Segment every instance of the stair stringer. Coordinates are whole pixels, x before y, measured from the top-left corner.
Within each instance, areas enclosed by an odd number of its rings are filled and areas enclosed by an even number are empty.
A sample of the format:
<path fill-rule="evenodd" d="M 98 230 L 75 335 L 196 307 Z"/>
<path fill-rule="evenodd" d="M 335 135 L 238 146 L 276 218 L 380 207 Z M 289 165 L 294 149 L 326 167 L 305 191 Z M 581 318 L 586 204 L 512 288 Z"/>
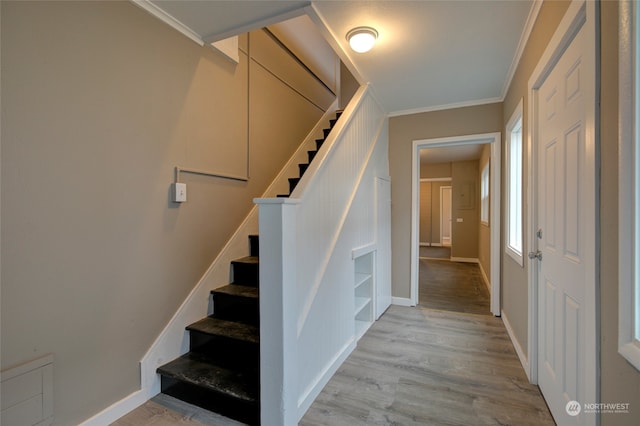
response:
<path fill-rule="evenodd" d="M 151 346 L 140 362 L 141 380 L 141 391 L 144 397 L 136 399 L 141 403 L 160 393 L 160 378 L 156 371 L 159 366 L 188 352 L 189 338 L 185 327 L 201 318 L 206 314 L 211 314 L 210 303 L 210 291 L 229 283 L 229 266 L 232 260 L 245 256 L 248 250 L 247 239 L 249 235 L 258 234 L 258 206 L 254 206 L 214 260 Z M 315 140 L 322 136 L 324 128 L 335 113 L 338 103 L 337 99 L 326 111 L 263 194 L 264 198 L 276 197 L 277 193 L 283 193 L 288 186 L 288 178 L 297 174 L 298 164 L 305 162 L 307 151 L 315 148 Z"/>

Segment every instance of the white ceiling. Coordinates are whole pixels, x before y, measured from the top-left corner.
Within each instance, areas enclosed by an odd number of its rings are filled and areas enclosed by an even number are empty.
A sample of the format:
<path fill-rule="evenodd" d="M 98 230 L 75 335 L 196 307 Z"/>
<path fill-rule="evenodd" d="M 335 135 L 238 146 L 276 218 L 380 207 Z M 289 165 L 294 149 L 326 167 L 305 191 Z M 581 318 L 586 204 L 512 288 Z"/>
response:
<path fill-rule="evenodd" d="M 288 0 L 230 1 L 208 0 L 131 0 L 185 32 L 191 32 L 205 42 L 215 41 L 307 13 L 359 80 L 370 83 L 383 107 L 391 115 L 395 115 L 500 101 L 503 97 L 540 3 L 532 0 L 508 0 L 340 1 L 321 0 L 312 2 Z M 355 26 L 373 26 L 379 33 L 378 43 L 373 50 L 365 54 L 358 54 L 350 51 L 344 35 Z"/>
<path fill-rule="evenodd" d="M 479 160 L 484 146 L 483 144 L 473 144 L 471 145 L 462 145 L 450 147 L 444 147 L 426 148 L 420 150 L 420 158 L 421 164 L 433 164 L 460 161 L 475 160 Z"/>

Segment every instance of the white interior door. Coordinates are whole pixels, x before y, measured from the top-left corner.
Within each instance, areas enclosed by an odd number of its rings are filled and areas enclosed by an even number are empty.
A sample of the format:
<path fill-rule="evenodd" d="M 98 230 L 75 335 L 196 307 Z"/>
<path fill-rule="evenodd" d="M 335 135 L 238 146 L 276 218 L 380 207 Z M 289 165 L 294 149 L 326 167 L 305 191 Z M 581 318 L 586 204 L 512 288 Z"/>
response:
<path fill-rule="evenodd" d="M 376 178 L 376 189 L 377 211 L 376 215 L 377 225 L 377 275 L 376 285 L 375 318 L 378 319 L 386 310 L 390 306 L 392 301 L 391 286 L 391 186 L 390 180 L 382 178 Z"/>
<path fill-rule="evenodd" d="M 584 413 L 573 416 L 567 413 L 567 404 L 571 401 L 585 402 L 585 378 L 589 373 L 585 368 L 587 322 L 585 304 L 585 284 L 587 275 L 584 236 L 595 231 L 585 218 L 584 211 L 588 208 L 586 191 L 594 191 L 587 177 L 586 119 L 585 75 L 583 55 L 586 38 L 584 27 L 578 33 L 539 89 L 537 108 L 537 223 L 540 230 L 536 235 L 538 252 L 542 259 L 531 263 L 531 268 L 538 268 L 538 384 L 558 425 L 573 424 L 585 424 Z"/>
<path fill-rule="evenodd" d="M 452 211 L 451 204 L 452 190 L 451 186 L 443 186 L 440 190 L 440 205 L 441 215 L 440 213 L 441 222 L 440 226 L 441 232 L 441 236 L 440 240 L 443 246 L 451 246 L 451 227 Z"/>

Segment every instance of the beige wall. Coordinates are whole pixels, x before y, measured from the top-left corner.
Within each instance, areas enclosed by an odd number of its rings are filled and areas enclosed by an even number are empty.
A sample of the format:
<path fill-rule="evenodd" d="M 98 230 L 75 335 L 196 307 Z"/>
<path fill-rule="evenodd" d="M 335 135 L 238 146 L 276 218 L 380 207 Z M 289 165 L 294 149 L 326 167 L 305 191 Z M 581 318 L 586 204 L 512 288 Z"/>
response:
<path fill-rule="evenodd" d="M 484 224 L 480 223 L 479 228 L 479 234 L 478 257 L 479 263 L 485 273 L 488 279 L 491 275 L 491 271 L 490 267 L 491 263 L 491 254 L 490 245 L 491 239 L 490 218 L 489 220 L 489 224 Z M 481 173 L 485 165 L 490 162 L 491 150 L 491 144 L 484 144 L 479 163 L 479 182 L 481 182 Z M 489 194 L 489 219 L 492 213 L 490 208 L 491 204 L 492 195 L 490 189 Z M 490 174 L 495 172 L 492 170 L 492 166 L 490 163 L 489 167 Z"/>
<path fill-rule="evenodd" d="M 440 216 L 441 209 L 440 202 L 440 191 L 442 186 L 451 186 L 451 182 L 429 181 L 421 181 L 420 186 L 420 235 L 419 242 L 441 244 L 440 237 L 440 227 L 441 229 Z M 421 163 L 420 178 L 425 179 L 451 178 L 451 162 L 431 164 Z"/>
<path fill-rule="evenodd" d="M 601 401 L 630 403 L 631 415 L 611 414 L 603 414 L 602 419 L 602 426 L 618 426 L 637 425 L 640 418 L 640 372 L 633 367 L 617 352 L 618 314 L 618 177 L 618 103 L 618 45 L 617 33 L 618 27 L 618 2 L 604 0 L 601 4 L 601 138 L 601 186 L 600 190 L 601 202 L 600 208 L 601 220 L 600 240 L 601 244 L 600 254 L 601 266 L 600 272 L 601 364 Z"/>
<path fill-rule="evenodd" d="M 503 118 L 502 103 L 496 103 L 471 107 L 393 117 L 389 121 L 389 159 L 392 182 L 392 280 L 393 284 L 392 293 L 394 297 L 410 298 L 411 192 L 411 174 L 412 146 L 414 140 L 496 132 L 500 132 L 503 126 Z"/>
<path fill-rule="evenodd" d="M 451 186 L 451 182 L 442 182 L 436 181 L 434 182 L 424 181 L 420 183 L 420 234 L 419 243 L 441 244 L 441 188 L 444 186 Z"/>
<path fill-rule="evenodd" d="M 76 424 L 140 388 L 139 361 L 251 208 L 252 198 L 260 195 L 324 111 L 333 99 L 290 58 L 278 51 L 262 33 L 253 33 L 255 60 L 247 58 L 247 36 L 243 37 L 239 66 L 206 47 L 199 46 L 129 2 L 2 2 L 2 189 L 2 273 L 2 369 L 51 353 L 55 354 L 54 383 L 56 424 Z M 188 186 L 188 202 L 178 206 L 168 200 L 175 165 L 245 174 L 248 158 L 249 183 L 183 174 L 182 179 Z M 313 100 L 309 102 L 289 86 Z"/>
<path fill-rule="evenodd" d="M 423 179 L 446 178 L 451 178 L 451 162 L 446 162 L 444 163 L 432 163 L 434 164 L 421 163 L 420 178 Z"/>
<path fill-rule="evenodd" d="M 352 97 L 353 97 L 360 86 L 358 82 L 349 70 L 341 60 L 340 62 L 340 74 L 339 79 L 340 83 L 339 92 L 339 106 L 342 110 L 347 106 Z"/>
<path fill-rule="evenodd" d="M 451 258 L 478 259 L 479 209 L 479 173 L 477 159 L 469 161 L 458 161 L 452 163 L 452 235 Z"/>

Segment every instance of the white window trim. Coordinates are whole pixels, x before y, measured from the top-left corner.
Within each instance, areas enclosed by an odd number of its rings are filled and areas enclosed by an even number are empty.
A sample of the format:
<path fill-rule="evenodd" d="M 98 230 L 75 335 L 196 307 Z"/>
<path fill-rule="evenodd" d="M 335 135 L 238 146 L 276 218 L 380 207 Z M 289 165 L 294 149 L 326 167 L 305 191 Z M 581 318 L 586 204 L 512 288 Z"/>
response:
<path fill-rule="evenodd" d="M 640 150 L 636 148 L 640 142 L 640 77 L 636 76 L 640 68 L 640 43 L 638 31 L 640 27 L 640 11 L 635 1 L 620 1 L 619 58 L 619 282 L 619 331 L 618 352 L 640 371 L 640 222 L 636 219 L 640 211 Z"/>
<path fill-rule="evenodd" d="M 490 160 L 487 158 L 487 162 L 481 171 L 481 197 L 480 220 L 481 224 L 488 227 L 490 219 L 490 193 L 491 195 L 490 186 Z"/>
<path fill-rule="evenodd" d="M 506 126 L 505 139 L 505 143 L 506 153 L 505 158 L 506 184 L 505 215 L 505 222 L 506 226 L 505 233 L 505 251 L 516 263 L 522 267 L 524 266 L 524 258 L 523 254 L 524 248 L 524 224 L 521 218 L 521 229 L 522 247 L 520 253 L 510 245 L 510 208 L 509 210 L 511 196 L 510 185 L 511 185 L 510 176 L 511 146 L 511 133 L 518 123 L 522 124 L 523 110 L 523 100 L 521 99 L 511 116 Z M 521 176 L 523 172 L 522 159 L 524 147 L 524 135 L 521 128 L 522 139 L 521 140 Z M 523 194 L 521 187 L 520 211 L 522 216 L 523 210 Z M 521 177 L 521 185 L 523 180 Z"/>

